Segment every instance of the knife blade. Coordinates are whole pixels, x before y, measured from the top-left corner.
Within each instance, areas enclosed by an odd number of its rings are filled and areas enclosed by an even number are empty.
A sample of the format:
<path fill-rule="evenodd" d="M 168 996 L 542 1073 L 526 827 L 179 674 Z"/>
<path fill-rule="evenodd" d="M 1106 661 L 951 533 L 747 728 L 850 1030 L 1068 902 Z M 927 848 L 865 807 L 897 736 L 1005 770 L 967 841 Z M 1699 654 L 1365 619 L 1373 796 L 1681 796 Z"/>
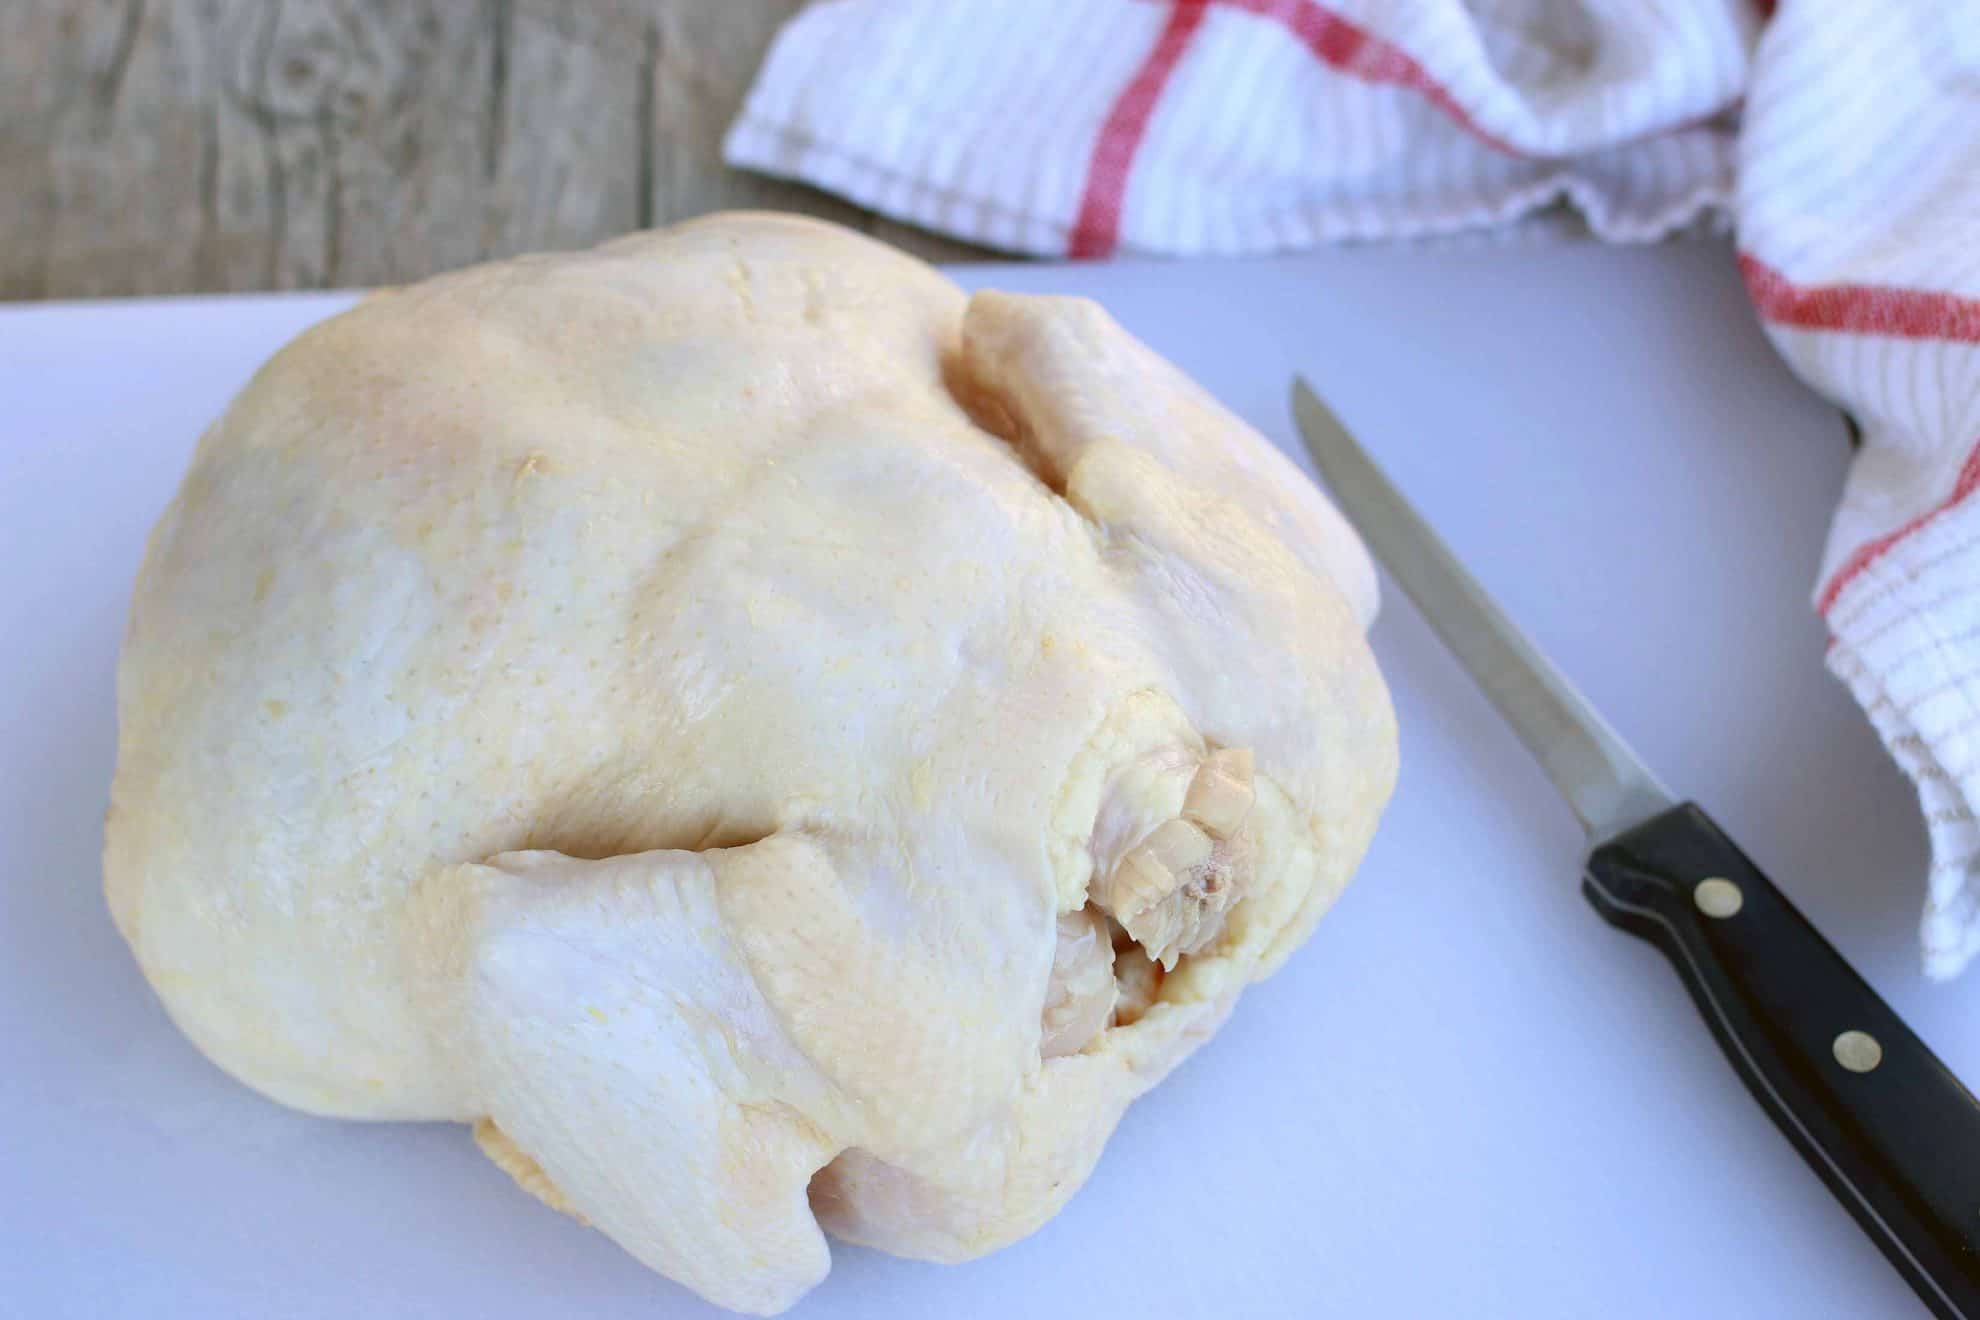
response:
<path fill-rule="evenodd" d="M 1309 453 L 1346 515 L 1380 562 L 1527 746 L 1583 824 L 1592 845 L 1582 864 L 1583 895 L 1607 922 L 1660 948 L 1682 980 L 1728 1061 L 1785 1135 L 1936 1316 L 1980 1320 L 1980 1103 L 1702 809 L 1677 800 L 1469 574 L 1303 379 L 1294 378 L 1291 407 Z"/>
<path fill-rule="evenodd" d="M 1613 836 L 1676 805 L 1670 794 L 1578 691 L 1530 642 L 1458 562 L 1303 380 L 1295 380 L 1293 408 L 1308 449 L 1362 538 L 1513 728 L 1574 811 L 1592 840 Z"/>

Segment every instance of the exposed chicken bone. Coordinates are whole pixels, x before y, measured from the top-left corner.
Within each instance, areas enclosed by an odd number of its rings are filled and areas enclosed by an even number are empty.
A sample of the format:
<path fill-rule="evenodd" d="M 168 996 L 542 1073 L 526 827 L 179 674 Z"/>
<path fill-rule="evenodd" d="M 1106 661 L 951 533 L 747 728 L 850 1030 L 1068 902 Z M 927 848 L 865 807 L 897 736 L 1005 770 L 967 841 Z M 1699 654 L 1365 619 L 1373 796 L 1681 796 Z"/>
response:
<path fill-rule="evenodd" d="M 1248 747 L 1218 750 L 1201 764 L 1189 786 L 1182 809 L 1182 818 L 1193 823 L 1214 839 L 1228 839 L 1234 836 L 1250 811 L 1254 798 L 1252 753 Z"/>

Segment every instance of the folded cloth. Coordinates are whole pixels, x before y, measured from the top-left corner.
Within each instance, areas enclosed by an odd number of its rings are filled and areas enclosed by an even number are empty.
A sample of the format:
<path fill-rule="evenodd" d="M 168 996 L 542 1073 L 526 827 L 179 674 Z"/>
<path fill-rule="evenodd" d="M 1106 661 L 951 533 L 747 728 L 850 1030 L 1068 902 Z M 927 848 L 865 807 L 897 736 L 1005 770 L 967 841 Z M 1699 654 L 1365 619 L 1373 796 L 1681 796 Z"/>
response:
<path fill-rule="evenodd" d="M 1833 636 L 1828 656 L 1919 791 L 1934 852 L 1923 929 L 1926 970 L 1950 977 L 1980 950 L 1980 426 L 1980 0 L 1679 0 L 1002 0 L 992 7 L 941 0 L 836 0 L 803 10 L 779 35 L 725 144 L 730 163 L 803 180 L 900 219 L 1001 249 L 1055 256 L 1238 254 L 1509 225 L 1563 201 L 1603 240 L 1649 241 L 1697 221 L 1732 220 L 1745 280 L 1769 334 L 1795 370 L 1856 418 L 1862 438 L 1813 593 Z"/>

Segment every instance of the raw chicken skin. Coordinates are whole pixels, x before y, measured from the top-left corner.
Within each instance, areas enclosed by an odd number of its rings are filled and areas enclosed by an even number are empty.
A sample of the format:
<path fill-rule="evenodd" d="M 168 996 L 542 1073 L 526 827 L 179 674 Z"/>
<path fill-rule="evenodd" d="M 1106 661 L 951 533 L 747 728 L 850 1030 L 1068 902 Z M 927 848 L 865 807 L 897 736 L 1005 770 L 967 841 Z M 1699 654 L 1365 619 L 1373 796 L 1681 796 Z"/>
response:
<path fill-rule="evenodd" d="M 376 294 L 282 350 L 211 428 L 147 548 L 119 675 L 120 750 L 104 859 L 111 911 L 174 1019 L 219 1065 L 278 1101 L 329 1116 L 463 1121 L 522 1184 L 716 1303 L 767 1314 L 789 1306 L 828 1271 L 825 1232 L 912 1256 L 960 1261 L 1037 1229 L 1083 1182 L 1124 1108 L 1216 1029 L 1244 985 L 1272 971 L 1306 935 L 1359 861 L 1396 773 L 1392 713 L 1362 634 L 1375 605 L 1371 566 L 1341 519 L 1278 453 L 1085 301 L 961 292 L 930 268 L 820 222 L 730 214 L 568 255 L 519 258 Z"/>

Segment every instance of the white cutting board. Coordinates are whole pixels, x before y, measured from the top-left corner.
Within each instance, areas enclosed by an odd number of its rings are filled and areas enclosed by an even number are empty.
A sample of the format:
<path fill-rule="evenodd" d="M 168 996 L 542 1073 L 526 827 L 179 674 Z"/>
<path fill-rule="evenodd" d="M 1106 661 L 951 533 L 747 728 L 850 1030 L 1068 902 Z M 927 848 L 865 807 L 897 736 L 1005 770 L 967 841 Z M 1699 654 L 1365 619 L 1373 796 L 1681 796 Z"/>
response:
<path fill-rule="evenodd" d="M 1747 1096 L 1659 954 L 1601 924 L 1577 893 L 1578 829 L 1525 754 L 1394 591 L 1373 636 L 1403 728 L 1401 785 L 1359 879 L 1288 968 L 1247 995 L 1225 1032 L 1128 1114 L 1089 1185 L 1035 1237 L 985 1261 L 947 1269 L 844 1248 L 802 1317 L 1391 1316 L 1908 1316 L 1924 1312 Z M 1089 293 L 1282 445 L 1289 375 L 1305 371 L 1482 578 L 1676 789 L 1699 798 L 1963 1077 L 1980 1080 L 1980 979 L 1933 988 L 1915 970 L 1924 841 L 1912 797 L 1822 660 L 1824 632 L 1805 602 L 1847 456 L 1843 425 L 1773 359 L 1720 244 L 1627 251 L 1575 246 L 1343 252 L 1255 263 L 981 268 L 957 272 L 967 284 Z M 337 1124 L 285 1112 L 219 1074 L 174 1032 L 115 936 L 98 892 L 99 827 L 113 760 L 112 673 L 126 595 L 145 534 L 202 426 L 269 351 L 348 298 L 316 296 L 0 309 L 0 825 L 0 1314 L 36 1316 L 689 1316 L 715 1312 L 510 1186 L 457 1127 Z"/>

